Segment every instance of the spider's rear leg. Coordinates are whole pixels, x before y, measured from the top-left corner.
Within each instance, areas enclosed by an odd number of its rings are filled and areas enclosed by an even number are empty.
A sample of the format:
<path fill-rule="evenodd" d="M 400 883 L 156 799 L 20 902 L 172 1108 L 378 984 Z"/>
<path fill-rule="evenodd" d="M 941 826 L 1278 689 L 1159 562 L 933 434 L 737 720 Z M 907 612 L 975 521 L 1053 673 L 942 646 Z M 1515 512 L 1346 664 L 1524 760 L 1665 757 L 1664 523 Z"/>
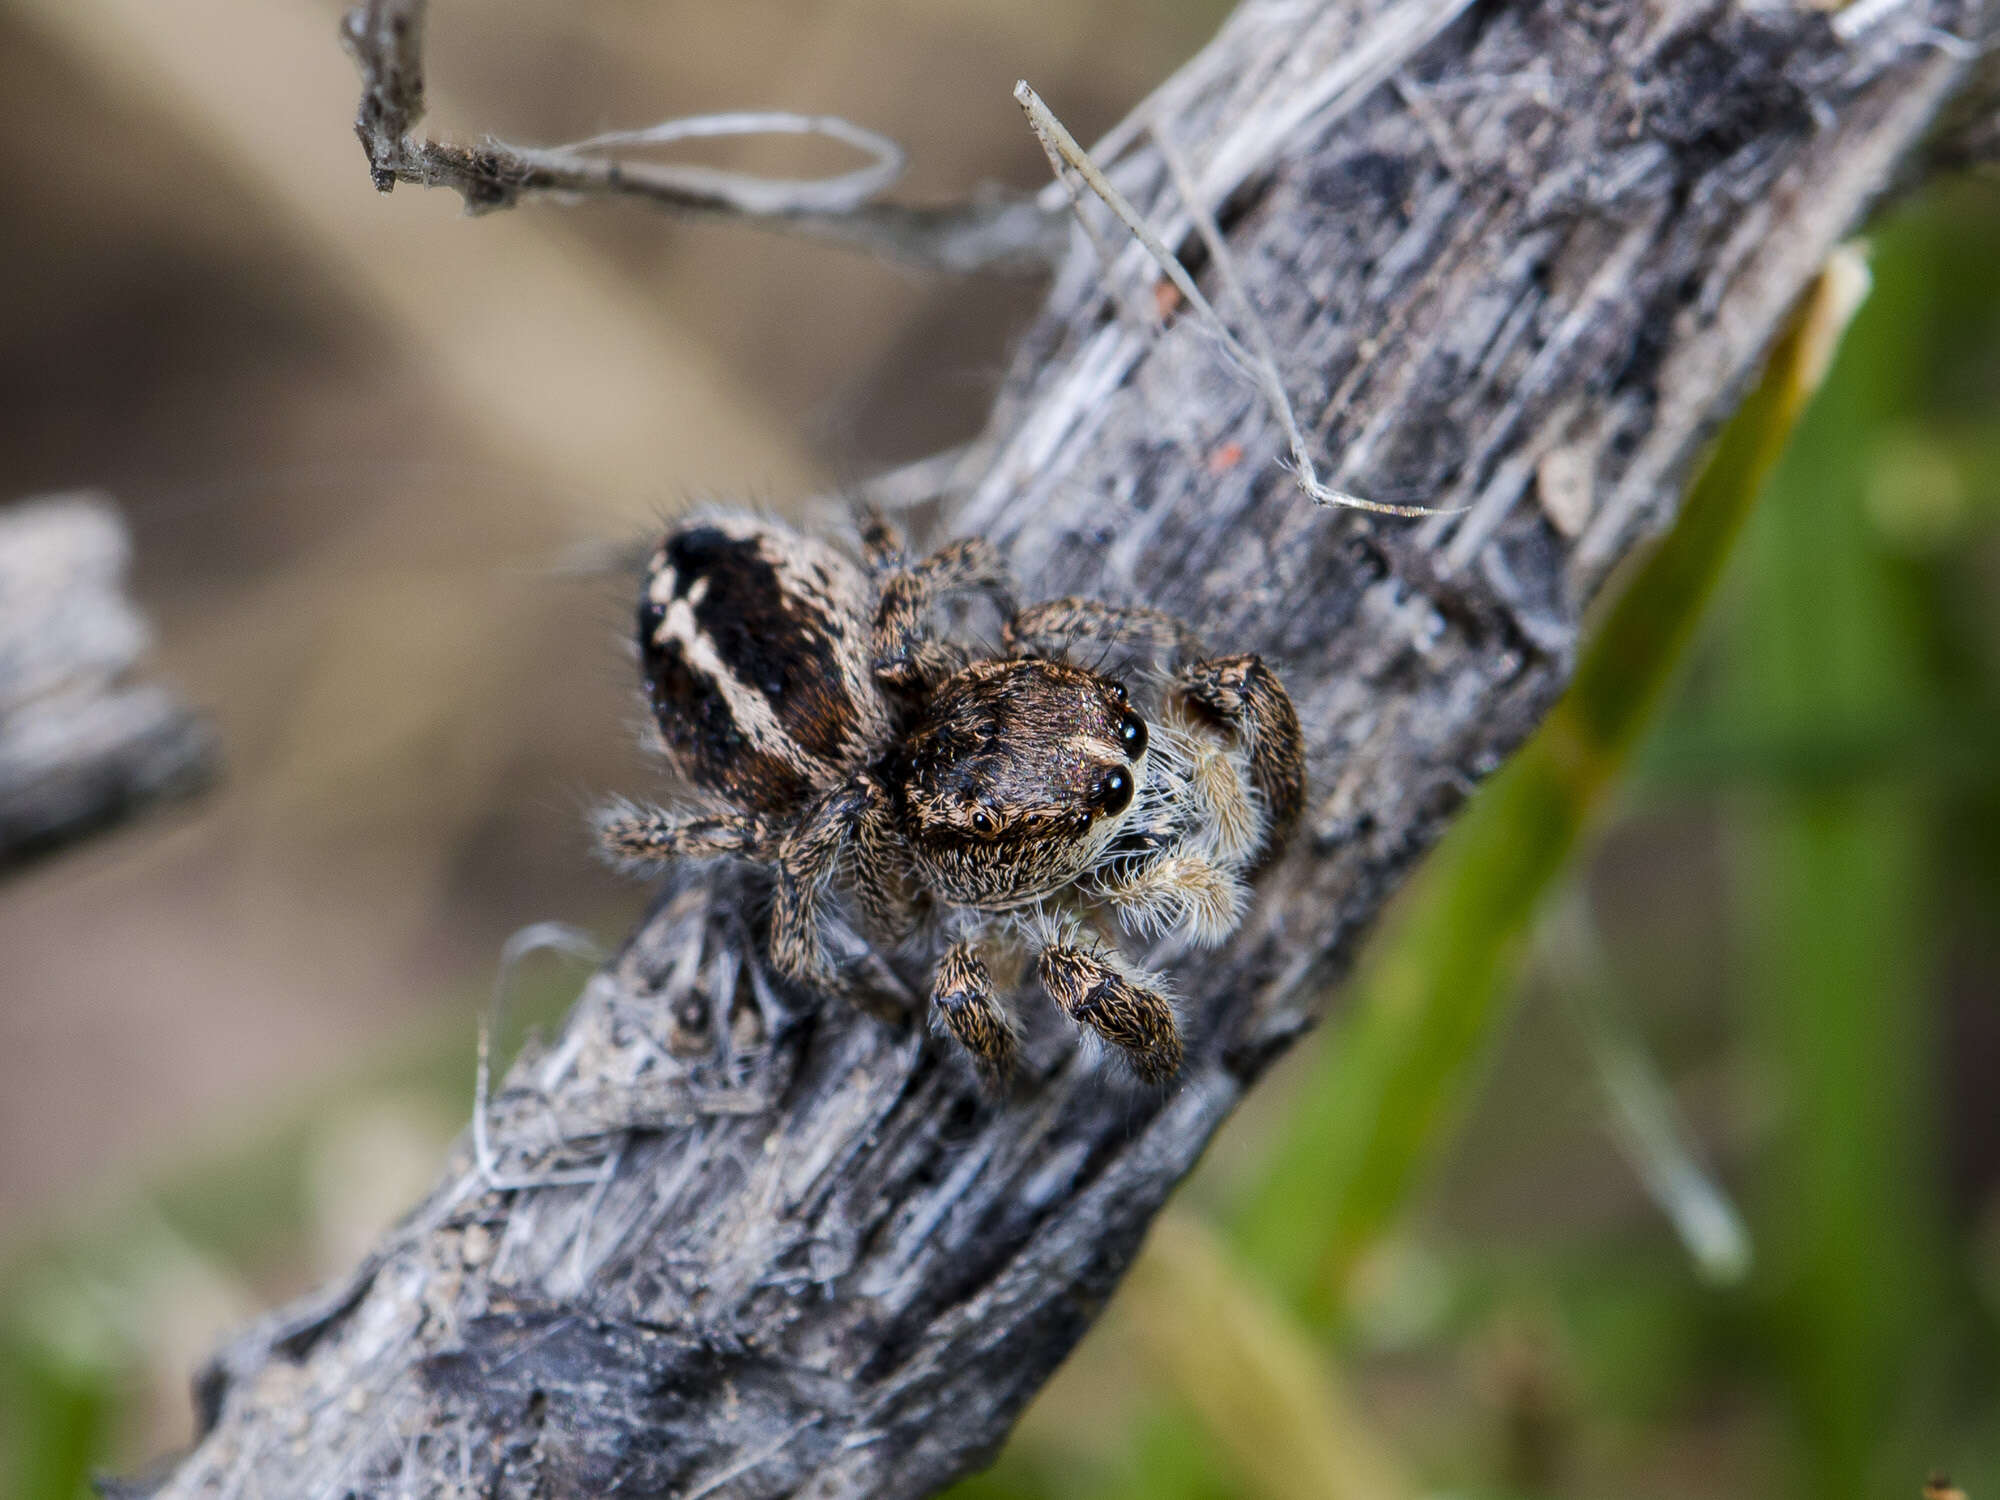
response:
<path fill-rule="evenodd" d="M 1246 754 L 1250 780 L 1261 796 L 1265 815 L 1262 840 L 1253 840 L 1244 857 L 1276 858 L 1301 811 L 1305 793 L 1305 757 L 1300 723 L 1292 701 L 1274 672 L 1254 653 L 1195 661 L 1177 671 L 1170 690 L 1171 700 L 1191 716 L 1227 731 Z M 1210 787 L 1227 798 L 1227 787 Z"/>
<path fill-rule="evenodd" d="M 601 810 L 594 820 L 600 846 L 618 861 L 639 864 L 731 855 L 754 859 L 768 858 L 775 846 L 772 832 L 762 819 L 744 814 L 679 816 L 660 809 L 619 803 Z"/>
<path fill-rule="evenodd" d="M 1102 950 L 1093 951 L 1071 941 L 1044 946 L 1036 959 L 1037 974 L 1046 992 L 1073 1021 L 1092 1030 L 1123 1053 L 1141 1078 L 1155 1084 L 1170 1080 L 1179 1070 L 1183 1057 L 1183 1040 L 1170 1002 L 1162 993 L 1127 974 Z"/>
<path fill-rule="evenodd" d="M 971 941 L 954 941 L 937 965 L 931 996 L 933 1011 L 970 1055 L 984 1078 L 993 1085 L 1005 1082 L 1019 1060 L 1019 1043 L 1007 1014 L 1000 1004 L 990 973 Z"/>

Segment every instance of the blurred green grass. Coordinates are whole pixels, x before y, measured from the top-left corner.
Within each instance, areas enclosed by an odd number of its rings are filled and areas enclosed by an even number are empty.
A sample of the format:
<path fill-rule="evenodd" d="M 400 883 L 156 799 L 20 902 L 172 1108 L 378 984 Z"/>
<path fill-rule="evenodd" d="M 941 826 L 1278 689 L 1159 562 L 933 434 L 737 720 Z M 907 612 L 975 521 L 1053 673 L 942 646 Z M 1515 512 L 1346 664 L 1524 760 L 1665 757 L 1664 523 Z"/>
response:
<path fill-rule="evenodd" d="M 1038 1407 L 994 1470 L 955 1491 L 967 1500 L 1278 1494 L 1269 1466 L 1243 1461 L 1258 1409 L 1191 1402 L 1161 1325 L 1201 1316 L 1185 1289 L 1206 1277 L 1223 1330 L 1278 1319 L 1243 1350 L 1292 1384 L 1265 1407 L 1358 1423 L 1423 1494 L 1914 1496 L 1929 1468 L 1948 1468 L 1975 1500 L 2000 1493 L 2000 1025 L 2000 406 L 2000 189 L 1968 182 L 1900 207 L 1876 235 L 1872 292 L 1756 508 L 1658 727 L 1632 740 L 1700 611 L 1740 512 L 1712 493 L 1603 620 L 1576 689 L 1544 740 L 1485 789 L 1367 957 L 1349 1010 L 1217 1152 L 1237 1173 L 1188 1194 L 1212 1219 L 1175 1225 L 1180 1267 L 1125 1298 L 1065 1375 L 1119 1417 L 1085 1431 Z M 313 1231 L 308 1161 L 325 1120 L 372 1097 L 420 1095 L 462 1115 L 472 1039 L 430 1035 L 302 1104 L 293 1116 L 120 1194 L 70 1233 L 17 1252 L 0 1274 L 0 1469 L 22 1500 L 78 1497 L 93 1468 L 138 1461 L 161 1396 L 147 1277 L 177 1257 L 256 1297 L 294 1286 Z M 1593 1219 L 1599 1096 L 1574 1078 L 1589 1056 L 1543 1003 L 1554 981 L 1530 944 L 1537 910 L 1563 882 L 1613 898 L 1636 866 L 1649 883 L 1638 915 L 1602 899 L 1605 975 L 1755 1234 L 1756 1272 L 1740 1287 L 1704 1283 L 1653 1204 L 1635 1190 Z M 1750 409 L 1704 481 L 1754 463 L 1773 423 Z M 1695 829 L 1695 855 L 1662 830 Z"/>

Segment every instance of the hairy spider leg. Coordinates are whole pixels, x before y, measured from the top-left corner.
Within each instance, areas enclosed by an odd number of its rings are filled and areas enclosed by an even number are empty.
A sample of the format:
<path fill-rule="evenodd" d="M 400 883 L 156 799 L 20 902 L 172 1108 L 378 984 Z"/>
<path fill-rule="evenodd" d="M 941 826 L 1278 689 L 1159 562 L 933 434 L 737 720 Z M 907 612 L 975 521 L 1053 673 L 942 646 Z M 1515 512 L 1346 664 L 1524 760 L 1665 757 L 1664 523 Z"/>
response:
<path fill-rule="evenodd" d="M 1265 816 L 1261 847 L 1244 856 L 1268 862 L 1279 855 L 1304 806 L 1306 768 L 1301 726 L 1294 705 L 1274 673 L 1254 653 L 1191 662 L 1175 675 L 1168 696 L 1197 716 L 1228 730 L 1246 752 L 1250 779 L 1263 800 Z"/>
<path fill-rule="evenodd" d="M 953 542 L 915 563 L 890 565 L 881 577 L 872 641 L 876 679 L 885 687 L 904 692 L 920 691 L 936 685 L 967 664 L 964 651 L 930 637 L 926 626 L 931 607 L 950 595 L 979 591 L 990 595 L 1005 621 L 1015 617 L 1014 586 L 1011 573 L 995 547 L 984 538 L 972 537 Z M 863 534 L 871 556 L 895 557 L 900 553 L 878 553 L 877 544 L 887 539 Z"/>
<path fill-rule="evenodd" d="M 1082 597 L 1065 597 L 1037 604 L 1019 612 L 1009 622 L 1003 634 L 1003 647 L 1013 657 L 1063 657 L 1073 647 L 1085 642 L 1137 645 L 1168 653 L 1174 662 L 1205 655 L 1201 642 L 1189 626 L 1166 612 L 1143 606 L 1117 606 Z"/>
<path fill-rule="evenodd" d="M 961 939 L 952 943 L 935 968 L 931 997 L 933 1011 L 957 1042 L 965 1049 L 988 1082 L 997 1085 L 1011 1075 L 1019 1059 L 1019 1042 L 1009 1018 L 1001 1004 L 990 972 L 971 940 Z"/>
<path fill-rule="evenodd" d="M 882 577 L 904 564 L 905 540 L 899 527 L 876 505 L 864 504 L 857 507 L 856 518 L 865 566 L 871 578 L 879 582 Z"/>
<path fill-rule="evenodd" d="M 1074 1023 L 1088 1028 L 1125 1055 L 1136 1073 L 1148 1083 L 1165 1083 L 1177 1073 L 1183 1061 L 1183 1040 L 1171 1003 L 1161 991 L 1126 971 L 1109 950 L 1084 946 L 1073 935 L 1041 947 L 1036 959 L 1036 972 L 1045 991 Z"/>
<path fill-rule="evenodd" d="M 862 774 L 830 789 L 816 800 L 804 817 L 780 839 L 775 855 L 775 888 L 769 940 L 772 959 L 781 973 L 804 986 L 850 998 L 854 993 L 826 945 L 824 899 L 844 852 L 859 843 L 877 842 L 885 838 L 886 801 L 879 783 Z"/>
<path fill-rule="evenodd" d="M 888 791 L 872 772 L 861 772 L 856 779 L 867 784 L 869 801 L 863 814 L 853 823 L 846 850 L 851 859 L 849 885 L 874 940 L 892 944 L 909 935 L 917 921 L 919 902 L 918 888 L 906 849 L 890 819 Z"/>
<path fill-rule="evenodd" d="M 760 818 L 746 814 L 688 816 L 671 814 L 662 809 L 619 803 L 598 814 L 595 828 L 601 847 L 620 861 L 643 863 L 732 855 L 753 859 L 767 858 L 776 846 L 770 827 Z"/>

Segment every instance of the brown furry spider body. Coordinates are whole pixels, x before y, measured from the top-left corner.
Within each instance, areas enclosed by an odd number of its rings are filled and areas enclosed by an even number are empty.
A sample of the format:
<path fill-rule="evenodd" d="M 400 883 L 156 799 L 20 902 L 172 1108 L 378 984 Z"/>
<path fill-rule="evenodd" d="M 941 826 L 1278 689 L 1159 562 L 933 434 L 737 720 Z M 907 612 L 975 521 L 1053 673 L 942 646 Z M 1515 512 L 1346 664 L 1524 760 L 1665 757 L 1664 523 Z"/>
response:
<path fill-rule="evenodd" d="M 1184 625 L 1159 612 L 1067 598 L 1017 612 L 1007 572 L 989 543 L 972 538 L 910 563 L 887 525 L 871 521 L 864 534 L 866 573 L 829 545 L 752 515 L 721 513 L 670 531 L 650 562 L 638 613 L 643 679 L 665 748 L 682 778 L 719 805 L 709 816 L 615 807 L 600 818 L 600 837 L 613 856 L 638 864 L 727 853 L 770 866 L 775 887 L 768 948 L 778 970 L 811 989 L 851 990 L 826 942 L 830 892 L 849 893 L 872 940 L 896 946 L 930 932 L 946 940 L 929 995 L 936 1016 L 991 1078 L 1011 1070 L 1019 1043 L 981 949 L 1007 929 L 1030 948 L 1040 985 L 1069 1017 L 1115 1046 L 1149 1082 L 1169 1078 L 1180 1066 L 1182 1038 L 1163 985 L 1089 930 L 1092 912 L 1109 908 L 1137 930 L 1218 942 L 1239 924 L 1249 875 L 1280 846 L 1304 799 L 1299 720 L 1278 678 L 1254 655 L 1207 658 Z M 1155 650 L 1179 658 L 1150 727 L 1120 682 L 1067 660 L 1072 648 L 1094 641 Z M 986 592 L 1002 611 L 1004 656 L 977 658 L 929 631 L 930 608 L 946 595 Z"/>

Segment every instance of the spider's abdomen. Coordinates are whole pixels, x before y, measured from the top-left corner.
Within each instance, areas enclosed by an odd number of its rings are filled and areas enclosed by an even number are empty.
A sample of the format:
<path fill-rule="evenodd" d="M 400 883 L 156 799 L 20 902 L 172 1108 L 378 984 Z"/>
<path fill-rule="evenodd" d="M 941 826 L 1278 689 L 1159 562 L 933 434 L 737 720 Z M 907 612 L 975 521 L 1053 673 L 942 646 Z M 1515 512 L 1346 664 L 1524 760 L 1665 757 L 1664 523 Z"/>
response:
<path fill-rule="evenodd" d="M 773 815 L 793 815 L 811 797 L 840 781 L 872 752 L 886 734 L 886 713 L 871 674 L 867 585 L 856 567 L 827 545 L 755 516 L 731 515 L 692 521 L 667 534 L 651 560 L 639 605 L 638 631 L 645 688 L 667 750 L 682 777 L 746 810 Z"/>

